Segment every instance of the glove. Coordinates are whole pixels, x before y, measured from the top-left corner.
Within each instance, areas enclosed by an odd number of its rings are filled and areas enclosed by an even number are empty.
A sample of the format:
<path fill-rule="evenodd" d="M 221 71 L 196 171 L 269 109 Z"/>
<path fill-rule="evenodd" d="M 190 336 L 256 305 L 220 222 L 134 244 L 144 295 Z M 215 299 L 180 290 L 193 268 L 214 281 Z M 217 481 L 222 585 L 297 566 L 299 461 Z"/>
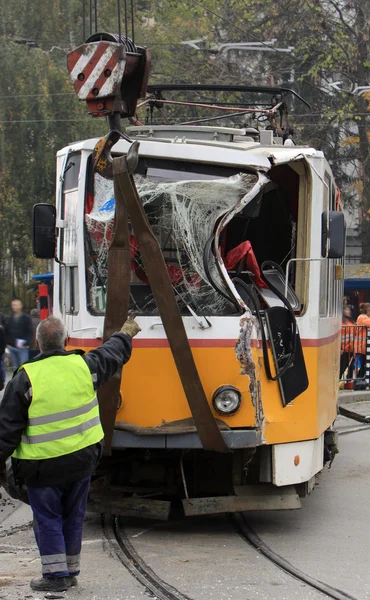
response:
<path fill-rule="evenodd" d="M 124 324 L 121 329 L 121 332 L 126 334 L 130 336 L 132 338 L 138 334 L 141 330 L 141 329 L 133 317 L 129 317 Z"/>

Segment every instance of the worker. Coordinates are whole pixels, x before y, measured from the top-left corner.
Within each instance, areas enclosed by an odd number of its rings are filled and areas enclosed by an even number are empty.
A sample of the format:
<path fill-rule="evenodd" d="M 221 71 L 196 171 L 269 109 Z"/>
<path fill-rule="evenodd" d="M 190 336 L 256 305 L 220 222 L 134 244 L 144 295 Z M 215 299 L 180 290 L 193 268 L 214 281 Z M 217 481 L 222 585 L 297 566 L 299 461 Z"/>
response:
<path fill-rule="evenodd" d="M 340 380 L 345 373 L 346 375 L 345 379 L 351 379 L 353 374 L 354 366 L 353 364 L 354 356 L 355 328 L 355 324 L 352 318 L 351 310 L 348 306 L 344 306 L 342 319 L 341 338 L 341 348 L 340 371 Z"/>
<path fill-rule="evenodd" d="M 370 326 L 370 303 L 360 303 L 360 313 L 357 319 L 356 324 L 356 330 L 355 351 L 357 355 L 359 363 L 359 369 L 357 375 L 359 379 L 365 379 L 366 359 L 367 330 Z"/>
<path fill-rule="evenodd" d="M 37 328 L 36 338 L 40 353 L 35 359 L 20 366 L 7 386 L 0 408 L 0 484 L 5 482 L 5 460 L 12 455 L 14 476 L 17 482 L 26 482 L 29 500 L 34 516 L 34 531 L 41 558 L 42 577 L 31 580 L 31 587 L 34 591 L 59 592 L 77 584 L 76 578 L 80 571 L 80 558 L 82 531 L 91 477 L 102 455 L 103 432 L 100 421 L 96 390 L 111 378 L 131 357 L 132 338 L 141 330 L 132 318 L 123 325 L 122 329 L 101 346 L 84 355 L 82 351 L 65 351 L 66 331 L 62 321 L 53 316 L 41 321 Z"/>

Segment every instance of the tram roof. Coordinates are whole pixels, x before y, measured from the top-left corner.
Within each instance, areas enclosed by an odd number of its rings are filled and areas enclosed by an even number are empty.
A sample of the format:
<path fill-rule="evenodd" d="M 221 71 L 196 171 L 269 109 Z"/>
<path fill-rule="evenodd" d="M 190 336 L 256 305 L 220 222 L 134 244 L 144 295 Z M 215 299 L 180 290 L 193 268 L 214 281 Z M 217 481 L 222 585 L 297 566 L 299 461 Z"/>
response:
<path fill-rule="evenodd" d="M 181 126 L 158 126 L 151 128 L 129 128 L 128 132 L 132 139 L 140 142 L 140 155 L 179 160 L 191 160 L 195 162 L 202 162 L 255 167 L 264 170 L 269 170 L 272 165 L 282 164 L 303 158 L 323 158 L 323 152 L 306 146 L 284 145 L 278 143 L 262 144 L 248 135 L 248 130 L 244 130 L 228 128 L 216 128 Z M 100 138 L 91 138 L 71 144 L 69 148 L 74 151 L 92 151 Z M 127 152 L 129 148 L 129 143 L 122 139 L 115 145 L 114 149 L 118 154 Z M 58 152 L 58 157 L 66 153 L 66 147 Z M 205 147 L 208 151 L 205 156 Z"/>

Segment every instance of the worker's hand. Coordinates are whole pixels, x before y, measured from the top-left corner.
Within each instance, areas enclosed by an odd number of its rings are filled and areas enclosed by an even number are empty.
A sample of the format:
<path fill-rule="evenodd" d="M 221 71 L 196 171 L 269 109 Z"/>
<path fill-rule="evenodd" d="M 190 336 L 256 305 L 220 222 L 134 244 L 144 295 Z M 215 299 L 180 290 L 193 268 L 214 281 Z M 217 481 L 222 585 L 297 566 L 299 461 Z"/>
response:
<path fill-rule="evenodd" d="M 126 334 L 130 336 L 132 338 L 136 336 L 141 330 L 140 326 L 136 322 L 133 317 L 129 317 L 122 327 L 121 332 Z"/>

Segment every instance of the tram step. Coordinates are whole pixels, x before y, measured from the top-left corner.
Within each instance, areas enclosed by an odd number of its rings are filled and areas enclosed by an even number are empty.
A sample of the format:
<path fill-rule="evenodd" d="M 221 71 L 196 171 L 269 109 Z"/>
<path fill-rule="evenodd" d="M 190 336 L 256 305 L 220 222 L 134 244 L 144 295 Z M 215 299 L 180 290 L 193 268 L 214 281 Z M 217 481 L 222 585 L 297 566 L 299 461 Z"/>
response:
<path fill-rule="evenodd" d="M 115 497 L 105 495 L 101 495 L 90 500 L 87 507 L 88 511 L 93 512 L 111 514 L 121 516 L 156 519 L 161 520 L 168 520 L 170 510 L 171 506 L 171 502 L 167 501 L 126 497 L 120 497 L 116 492 Z"/>
<path fill-rule="evenodd" d="M 191 498 L 183 500 L 183 508 L 186 516 L 204 515 L 208 514 L 227 513 L 250 511 L 283 510 L 301 509 L 301 503 L 298 495 L 295 490 L 294 485 L 284 489 L 269 489 L 266 494 L 264 490 L 260 490 L 259 495 L 256 492 L 257 486 L 248 491 L 245 487 L 242 490 L 242 495 L 213 497 L 205 498 Z M 238 489 L 237 492 L 241 492 L 241 488 Z"/>

